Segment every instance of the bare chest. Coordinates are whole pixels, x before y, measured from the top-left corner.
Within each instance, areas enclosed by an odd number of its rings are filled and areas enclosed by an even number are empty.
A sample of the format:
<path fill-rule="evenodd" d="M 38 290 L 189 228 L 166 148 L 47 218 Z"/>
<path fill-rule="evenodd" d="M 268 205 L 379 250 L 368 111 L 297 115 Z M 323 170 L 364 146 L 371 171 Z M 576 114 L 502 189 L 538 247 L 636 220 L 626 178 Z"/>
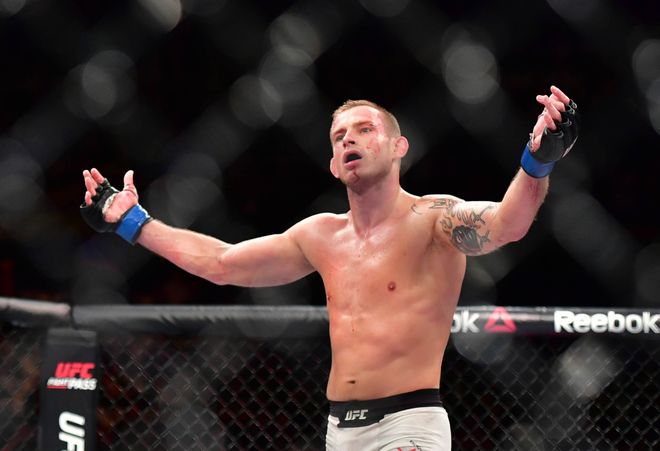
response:
<path fill-rule="evenodd" d="M 427 267 L 433 266 L 431 262 L 442 258 L 441 253 L 433 243 L 431 229 L 417 224 L 404 224 L 379 229 L 365 236 L 359 236 L 351 230 L 343 230 L 333 235 L 332 239 L 322 245 L 317 259 L 316 266 L 325 283 L 328 299 L 335 295 L 340 295 L 344 299 L 355 296 L 364 299 L 374 296 L 395 295 L 415 285 L 424 274 Z"/>

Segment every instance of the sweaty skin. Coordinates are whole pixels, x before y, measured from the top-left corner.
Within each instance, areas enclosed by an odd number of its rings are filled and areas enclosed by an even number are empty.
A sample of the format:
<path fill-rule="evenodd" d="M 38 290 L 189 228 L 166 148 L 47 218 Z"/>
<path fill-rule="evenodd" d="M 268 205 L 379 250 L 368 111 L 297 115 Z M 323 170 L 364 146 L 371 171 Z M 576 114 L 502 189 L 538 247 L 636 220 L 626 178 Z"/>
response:
<path fill-rule="evenodd" d="M 333 153 L 330 165 L 331 173 L 346 186 L 350 209 L 345 215 L 321 214 L 304 219 L 283 233 L 261 237 L 233 244 L 188 230 L 174 228 L 154 219 L 143 227 L 138 243 L 189 272 L 215 283 L 254 287 L 286 284 L 317 271 L 324 281 L 329 315 L 332 361 L 326 396 L 333 401 L 360 400 L 379 398 L 420 389 L 439 387 L 442 361 L 466 266 L 466 256 L 488 253 L 507 243 L 518 240 L 526 234 L 547 192 L 549 178 L 535 179 L 519 170 L 500 202 L 467 202 L 449 195 L 414 196 L 404 191 L 399 184 L 400 164 L 408 149 L 407 139 L 394 130 L 381 111 L 369 106 L 354 106 L 336 115 L 330 131 Z M 538 148 L 544 127 L 553 128 L 569 98 L 553 86 L 551 96 L 538 96 L 536 100 L 545 107 L 533 130 L 532 151 Z M 105 213 L 105 219 L 112 223 L 139 200 L 131 170 L 124 176 L 124 189 L 118 193 Z M 92 194 L 104 178 L 97 169 L 83 172 L 86 187 L 85 202 L 90 205 Z M 441 183 L 442 167 L 437 171 Z"/>
<path fill-rule="evenodd" d="M 422 205 L 422 214 L 415 213 L 411 208 L 419 199 L 401 190 L 391 216 L 362 236 L 356 232 L 351 215 L 326 215 L 316 219 L 317 233 L 330 238 L 317 243 L 312 237 L 303 248 L 312 264 L 322 276 L 326 290 L 332 353 L 332 364 L 327 390 L 328 399 L 335 400 L 373 399 L 424 388 L 439 387 L 442 359 L 465 270 L 465 256 L 445 240 L 434 237 L 434 216 L 427 206 Z"/>

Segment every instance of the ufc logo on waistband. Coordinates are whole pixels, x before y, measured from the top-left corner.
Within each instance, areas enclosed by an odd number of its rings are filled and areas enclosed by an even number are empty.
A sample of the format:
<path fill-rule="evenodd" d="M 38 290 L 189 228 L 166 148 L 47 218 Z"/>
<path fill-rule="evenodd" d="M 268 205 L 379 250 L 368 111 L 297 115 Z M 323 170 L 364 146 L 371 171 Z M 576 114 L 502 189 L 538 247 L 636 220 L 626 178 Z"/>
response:
<path fill-rule="evenodd" d="M 362 420 L 366 419 L 366 415 L 368 411 L 368 409 L 364 409 L 360 410 L 354 410 L 346 412 L 346 416 L 344 420 L 345 421 L 358 420 Z"/>

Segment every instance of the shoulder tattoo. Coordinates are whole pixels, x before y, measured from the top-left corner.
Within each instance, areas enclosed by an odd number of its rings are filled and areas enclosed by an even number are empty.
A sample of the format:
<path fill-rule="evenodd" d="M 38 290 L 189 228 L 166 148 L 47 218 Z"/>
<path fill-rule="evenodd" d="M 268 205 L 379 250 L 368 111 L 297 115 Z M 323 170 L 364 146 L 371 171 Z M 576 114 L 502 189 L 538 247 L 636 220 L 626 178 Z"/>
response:
<path fill-rule="evenodd" d="M 492 205 L 485 205 L 481 204 L 479 210 L 471 208 L 456 208 L 463 203 L 453 199 L 441 198 L 443 199 L 422 199 L 411 206 L 411 210 L 417 214 L 423 214 L 425 209 L 437 209 L 444 210 L 439 220 L 440 225 L 443 231 L 449 238 L 454 246 L 462 252 L 468 255 L 474 255 L 482 253 L 484 244 L 490 242 L 488 226 L 483 217 L 484 213 L 495 207 Z"/>

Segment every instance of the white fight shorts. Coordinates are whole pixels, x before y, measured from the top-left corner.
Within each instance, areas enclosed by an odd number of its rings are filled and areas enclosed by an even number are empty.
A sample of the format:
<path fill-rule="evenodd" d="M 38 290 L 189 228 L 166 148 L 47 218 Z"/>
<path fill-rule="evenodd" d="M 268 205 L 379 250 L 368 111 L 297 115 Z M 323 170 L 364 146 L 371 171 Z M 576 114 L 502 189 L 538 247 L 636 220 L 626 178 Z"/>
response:
<path fill-rule="evenodd" d="M 448 416 L 442 405 L 438 389 L 426 389 L 373 400 L 338 402 L 330 401 L 330 412 L 326 436 L 326 451 L 449 451 L 451 447 L 451 434 Z"/>

